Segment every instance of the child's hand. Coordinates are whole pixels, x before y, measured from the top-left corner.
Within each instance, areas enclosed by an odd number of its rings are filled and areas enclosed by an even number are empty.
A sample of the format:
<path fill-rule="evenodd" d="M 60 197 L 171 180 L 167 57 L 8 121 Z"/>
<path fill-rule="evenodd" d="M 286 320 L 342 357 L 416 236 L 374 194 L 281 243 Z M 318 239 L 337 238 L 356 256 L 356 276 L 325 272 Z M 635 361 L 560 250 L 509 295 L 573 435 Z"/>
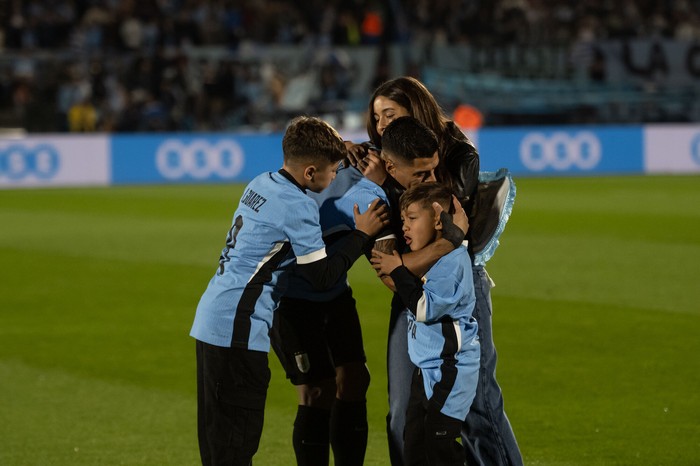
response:
<path fill-rule="evenodd" d="M 372 237 L 378 234 L 389 222 L 389 213 L 385 204 L 380 204 L 381 199 L 377 198 L 372 202 L 364 213 L 360 214 L 358 205 L 354 204 L 354 216 L 356 229 L 365 233 L 369 236 Z"/>
<path fill-rule="evenodd" d="M 375 249 L 373 249 L 370 261 L 378 276 L 388 275 L 397 268 L 403 265 L 401 257 L 395 249 L 392 255 L 389 255 Z"/>

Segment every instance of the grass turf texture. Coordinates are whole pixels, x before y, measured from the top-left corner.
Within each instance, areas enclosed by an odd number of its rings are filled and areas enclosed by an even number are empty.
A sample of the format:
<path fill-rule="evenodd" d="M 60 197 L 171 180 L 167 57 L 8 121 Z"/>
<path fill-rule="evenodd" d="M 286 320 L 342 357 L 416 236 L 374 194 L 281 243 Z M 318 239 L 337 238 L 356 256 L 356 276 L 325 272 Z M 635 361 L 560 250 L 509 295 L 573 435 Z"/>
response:
<path fill-rule="evenodd" d="M 182 186 L 0 191 L 0 465 L 196 465 L 194 342 L 188 335 L 197 301 L 214 270 L 242 186 Z M 697 465 L 700 448 L 700 292 L 697 285 L 700 266 L 700 179 L 696 177 L 620 177 L 612 178 L 519 179 L 516 206 L 498 252 L 487 268 L 498 286 L 492 291 L 496 345 L 499 351 L 499 377 L 509 414 L 527 465 Z M 370 433 L 366 465 L 388 465 L 384 428 L 386 407 L 384 360 L 389 293 L 381 287 L 363 258 L 350 273 L 360 309 L 372 380 L 368 396 Z M 291 434 L 297 396 L 271 355 L 272 375 L 264 433 L 256 465 L 293 465 Z"/>

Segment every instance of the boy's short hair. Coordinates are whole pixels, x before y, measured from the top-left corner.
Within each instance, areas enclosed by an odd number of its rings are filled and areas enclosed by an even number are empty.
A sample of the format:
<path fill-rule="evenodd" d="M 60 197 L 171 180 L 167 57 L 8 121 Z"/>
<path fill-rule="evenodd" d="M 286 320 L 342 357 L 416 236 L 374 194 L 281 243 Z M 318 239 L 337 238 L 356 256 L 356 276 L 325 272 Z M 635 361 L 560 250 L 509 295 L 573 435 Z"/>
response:
<path fill-rule="evenodd" d="M 331 163 L 338 162 L 347 156 L 347 149 L 342 139 L 336 130 L 326 122 L 316 117 L 298 116 L 291 121 L 285 132 L 282 143 L 284 162 L 316 162 L 321 161 Z"/>
<path fill-rule="evenodd" d="M 434 132 L 415 118 L 408 116 L 404 116 L 392 121 L 385 129 L 382 136 L 382 153 L 386 152 L 387 155 L 398 158 L 410 163 L 415 159 L 420 158 L 431 158 L 438 150 L 438 141 Z"/>
<path fill-rule="evenodd" d="M 447 186 L 438 182 L 428 182 L 415 185 L 404 192 L 401 196 L 399 202 L 399 207 L 402 212 L 410 205 L 417 202 L 423 208 L 428 209 L 432 209 L 433 202 L 438 202 L 442 207 L 445 212 L 452 212 L 452 199 L 453 191 Z"/>

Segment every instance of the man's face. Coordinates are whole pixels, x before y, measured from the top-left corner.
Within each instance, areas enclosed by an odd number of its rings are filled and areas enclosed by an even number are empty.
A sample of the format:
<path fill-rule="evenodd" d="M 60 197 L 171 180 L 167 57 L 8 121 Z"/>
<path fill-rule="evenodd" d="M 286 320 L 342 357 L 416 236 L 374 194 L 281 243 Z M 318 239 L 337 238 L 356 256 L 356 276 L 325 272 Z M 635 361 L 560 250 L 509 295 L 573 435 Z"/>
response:
<path fill-rule="evenodd" d="M 432 157 L 419 158 L 413 159 L 411 163 L 398 158 L 387 155 L 386 165 L 387 171 L 394 179 L 407 189 L 417 184 L 425 182 L 436 181 L 434 172 L 439 162 L 438 154 L 436 151 Z"/>

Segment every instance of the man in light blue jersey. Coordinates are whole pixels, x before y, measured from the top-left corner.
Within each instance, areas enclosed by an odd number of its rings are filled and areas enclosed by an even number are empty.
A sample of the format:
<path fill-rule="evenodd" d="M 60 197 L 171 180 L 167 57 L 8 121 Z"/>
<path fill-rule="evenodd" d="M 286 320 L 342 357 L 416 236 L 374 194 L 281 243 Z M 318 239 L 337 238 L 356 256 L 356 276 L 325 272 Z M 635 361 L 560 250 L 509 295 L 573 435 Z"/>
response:
<path fill-rule="evenodd" d="M 339 279 L 335 286 L 324 292 L 315 291 L 308 282 L 295 273 L 290 273 L 290 284 L 276 312 L 272 335 L 272 344 L 289 378 L 297 389 L 299 401 L 294 427 L 293 442 L 298 466 L 321 466 L 329 464 L 329 450 L 332 445 L 335 466 L 354 466 L 363 464 L 367 441 L 366 394 L 370 379 L 363 346 L 361 329 L 355 301 L 346 276 Z M 363 177 L 357 168 L 344 163 L 329 188 L 318 194 L 309 194 L 319 205 L 321 224 L 328 250 L 332 251 L 338 247 L 339 241 L 355 228 L 352 212 L 353 204 L 366 205 L 379 198 L 386 203 L 386 197 L 381 187 Z M 437 242 L 423 252 L 427 256 L 433 256 L 433 260 L 454 249 L 454 245 L 446 240 Z M 386 230 L 378 235 L 375 241 L 382 241 L 394 237 L 387 225 Z M 458 226 L 450 224 L 458 237 L 463 232 Z M 466 229 L 466 214 L 461 225 Z"/>
<path fill-rule="evenodd" d="M 280 171 L 261 174 L 248 184 L 239 202 L 220 257 L 217 270 L 200 300 L 190 334 L 197 341 L 198 432 L 202 465 L 250 465 L 259 444 L 263 424 L 265 400 L 270 377 L 268 365 L 269 336 L 274 310 L 285 287 L 282 270 L 296 261 L 296 271 L 318 290 L 332 287 L 362 253 L 371 238 L 387 224 L 388 213 L 377 199 L 361 214 L 357 204 L 353 205 L 353 216 L 356 229 L 349 233 L 333 254 L 327 255 L 320 224 L 318 206 L 305 192 L 322 192 L 335 177 L 338 164 L 347 154 L 343 141 L 332 127 L 317 118 L 299 117 L 291 122 L 283 138 L 284 163 Z"/>
<path fill-rule="evenodd" d="M 401 255 L 395 250 L 391 256 L 375 250 L 372 256 L 372 264 L 380 275 L 390 275 L 397 293 L 408 312 L 408 352 L 411 360 L 416 367 L 413 374 L 404 430 L 404 460 L 406 465 L 428 465 L 463 466 L 465 462 L 464 450 L 459 442 L 461 427 L 476 393 L 480 353 L 476 320 L 471 316 L 475 303 L 475 294 L 466 244 L 441 258 L 420 278 L 412 274 L 403 264 Z M 424 183 L 410 188 L 399 198 L 405 243 L 411 251 L 418 251 L 443 236 L 443 225 L 440 216 L 435 213 L 432 204 L 437 201 L 445 210 L 449 209 L 452 199 L 452 192 L 440 183 Z"/>

